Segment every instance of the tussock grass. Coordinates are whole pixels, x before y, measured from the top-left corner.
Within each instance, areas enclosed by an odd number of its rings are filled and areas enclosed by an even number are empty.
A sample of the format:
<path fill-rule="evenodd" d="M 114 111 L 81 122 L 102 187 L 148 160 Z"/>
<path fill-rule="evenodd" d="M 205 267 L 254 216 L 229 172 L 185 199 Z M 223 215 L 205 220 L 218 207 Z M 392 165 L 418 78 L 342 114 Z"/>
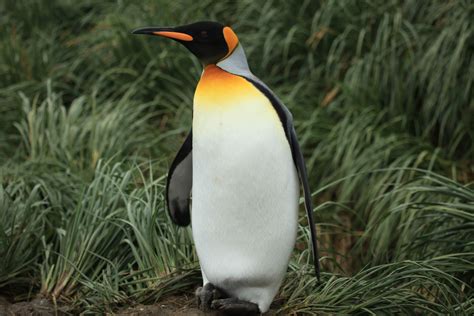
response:
<path fill-rule="evenodd" d="M 281 313 L 324 314 L 473 314 L 474 257 L 473 124 L 473 4 L 469 1 L 265 1 L 186 1 L 98 2 L 6 0 L 0 3 L 0 212 L 0 294 L 17 301 L 41 295 L 68 306 L 71 312 L 109 313 L 128 305 L 157 302 L 165 296 L 189 292 L 200 282 L 197 257 L 193 250 L 190 229 L 177 229 L 166 215 L 163 195 L 167 168 L 191 124 L 193 90 L 200 74 L 200 64 L 180 46 L 163 40 L 131 36 L 129 30 L 142 25 L 175 25 L 203 19 L 215 19 L 232 25 L 238 33 L 254 73 L 270 85 L 292 111 L 309 170 L 322 253 L 323 279 L 319 285 L 311 274 L 311 257 L 307 248 L 309 232 L 302 212 L 297 244 L 286 279 L 279 294 Z"/>

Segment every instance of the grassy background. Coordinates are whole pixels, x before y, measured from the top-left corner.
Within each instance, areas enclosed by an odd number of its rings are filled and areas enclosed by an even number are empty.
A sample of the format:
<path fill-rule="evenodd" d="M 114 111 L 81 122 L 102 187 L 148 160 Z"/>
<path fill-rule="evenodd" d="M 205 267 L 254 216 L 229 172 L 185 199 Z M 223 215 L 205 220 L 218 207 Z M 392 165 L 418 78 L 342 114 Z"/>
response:
<path fill-rule="evenodd" d="M 166 170 L 191 124 L 193 91 L 201 71 L 200 63 L 182 47 L 167 40 L 129 35 L 133 28 L 150 25 L 178 25 L 204 19 L 217 20 L 233 26 L 245 48 L 252 70 L 277 93 L 294 114 L 296 128 L 306 157 L 314 198 L 322 258 L 322 282 L 318 285 L 312 274 L 306 222 L 302 211 L 297 245 L 280 295 L 280 312 L 379 314 L 474 314 L 474 166 L 474 89 L 474 4 L 470 1 L 309 1 L 177 1 L 147 0 L 132 5 L 126 1 L 2 0 L 0 10 L 0 293 L 15 302 L 39 296 L 73 307 L 73 311 L 107 312 L 138 303 L 151 304 L 170 294 L 190 293 L 200 281 L 197 258 L 193 249 L 190 229 L 177 229 L 166 216 L 163 199 Z"/>

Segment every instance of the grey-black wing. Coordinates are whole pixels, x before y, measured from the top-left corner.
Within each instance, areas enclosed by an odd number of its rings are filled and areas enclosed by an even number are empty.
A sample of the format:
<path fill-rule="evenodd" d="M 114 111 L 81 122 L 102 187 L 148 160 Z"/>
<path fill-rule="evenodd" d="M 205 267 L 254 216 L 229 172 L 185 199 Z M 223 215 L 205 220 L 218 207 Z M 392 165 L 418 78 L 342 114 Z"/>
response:
<path fill-rule="evenodd" d="M 187 226 L 190 222 L 190 204 L 192 184 L 192 129 L 187 136 L 170 167 L 168 174 L 166 190 L 166 200 L 169 214 L 174 223 L 180 226 Z"/>
<path fill-rule="evenodd" d="M 282 123 L 288 141 L 291 149 L 293 160 L 298 171 L 299 177 L 303 188 L 306 212 L 311 235 L 311 243 L 316 276 L 320 279 L 319 255 L 318 251 L 317 240 L 316 227 L 314 223 L 313 212 L 313 208 L 311 196 L 311 192 L 309 188 L 307 172 L 304 159 L 299 145 L 294 127 L 291 113 L 276 96 L 265 84 L 255 77 L 250 78 L 246 77 L 242 77 L 250 82 L 271 101 L 272 105 L 276 111 Z"/>

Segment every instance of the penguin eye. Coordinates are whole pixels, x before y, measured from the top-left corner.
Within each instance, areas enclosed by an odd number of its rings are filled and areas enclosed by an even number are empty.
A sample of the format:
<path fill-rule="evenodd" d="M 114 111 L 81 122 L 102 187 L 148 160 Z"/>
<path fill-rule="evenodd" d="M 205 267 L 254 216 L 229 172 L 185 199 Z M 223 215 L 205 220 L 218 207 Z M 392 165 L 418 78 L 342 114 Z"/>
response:
<path fill-rule="evenodd" d="M 208 32 L 206 31 L 202 31 L 201 30 L 200 35 L 202 38 L 207 38 L 208 36 Z"/>

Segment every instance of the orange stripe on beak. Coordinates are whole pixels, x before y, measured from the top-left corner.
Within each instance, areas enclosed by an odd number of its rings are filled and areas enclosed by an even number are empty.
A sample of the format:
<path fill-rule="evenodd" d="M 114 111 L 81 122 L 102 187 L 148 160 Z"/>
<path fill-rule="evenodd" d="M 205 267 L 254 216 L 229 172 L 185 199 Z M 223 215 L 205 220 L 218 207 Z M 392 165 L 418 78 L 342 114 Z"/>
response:
<path fill-rule="evenodd" d="M 187 34 L 183 33 L 167 31 L 159 31 L 157 32 L 153 32 L 153 34 L 179 40 L 184 41 L 192 41 L 193 39 L 193 37 Z"/>

